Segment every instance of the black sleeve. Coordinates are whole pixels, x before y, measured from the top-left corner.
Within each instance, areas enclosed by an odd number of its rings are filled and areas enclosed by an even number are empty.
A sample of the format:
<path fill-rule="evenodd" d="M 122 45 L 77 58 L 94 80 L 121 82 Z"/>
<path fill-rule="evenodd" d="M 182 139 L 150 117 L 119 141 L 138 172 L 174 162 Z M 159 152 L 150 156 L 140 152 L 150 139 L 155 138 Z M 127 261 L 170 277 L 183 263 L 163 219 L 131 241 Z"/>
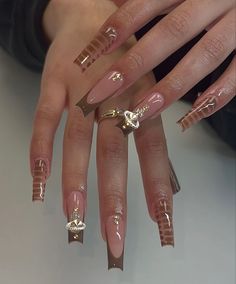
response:
<path fill-rule="evenodd" d="M 45 57 L 48 47 L 48 43 L 44 35 L 42 28 L 42 15 L 49 1 L 50 0 L 0 0 L 0 44 L 10 55 L 14 57 L 23 64 L 33 70 L 37 71 L 41 71 L 42 69 Z"/>

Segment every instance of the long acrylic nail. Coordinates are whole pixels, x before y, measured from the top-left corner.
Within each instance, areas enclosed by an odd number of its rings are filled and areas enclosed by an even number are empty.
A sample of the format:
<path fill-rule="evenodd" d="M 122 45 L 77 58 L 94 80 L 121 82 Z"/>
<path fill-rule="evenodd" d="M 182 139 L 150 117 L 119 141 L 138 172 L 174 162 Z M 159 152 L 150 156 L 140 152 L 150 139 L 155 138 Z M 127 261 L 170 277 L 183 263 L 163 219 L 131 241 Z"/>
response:
<path fill-rule="evenodd" d="M 76 241 L 82 243 L 83 243 L 84 230 L 86 226 L 84 223 L 85 207 L 85 203 L 83 193 L 80 191 L 74 191 L 72 192 L 71 192 L 67 200 L 67 220 L 68 222 L 66 227 L 68 231 L 68 242 L 70 243 Z"/>
<path fill-rule="evenodd" d="M 170 175 L 170 180 L 172 189 L 172 193 L 174 194 L 178 193 L 181 189 L 181 187 L 176 174 L 173 166 L 171 161 L 169 159 Z"/>
<path fill-rule="evenodd" d="M 120 72 L 116 71 L 111 71 L 108 73 L 86 94 L 76 105 L 80 107 L 82 110 L 85 116 L 96 109 L 100 104 L 117 91 L 118 91 L 123 84 L 124 79 L 122 74 Z"/>
<path fill-rule="evenodd" d="M 40 159 L 36 159 L 34 162 L 32 173 L 33 179 L 33 190 L 32 201 L 44 201 L 45 193 L 46 182 L 49 175 L 49 164 L 48 160 L 39 158 Z"/>
<path fill-rule="evenodd" d="M 79 55 L 74 62 L 81 68 L 82 72 L 86 71 L 95 61 L 109 49 L 116 40 L 117 38 L 117 34 L 116 30 L 112 27 L 110 27 L 105 30 L 100 32 Z"/>
<path fill-rule="evenodd" d="M 115 215 L 108 218 L 106 224 L 106 234 L 107 242 L 108 264 L 108 269 L 117 268 L 123 270 L 124 249 L 125 235 L 125 226 L 121 216 L 119 215 Z"/>
<path fill-rule="evenodd" d="M 140 103 L 132 112 L 135 115 L 129 115 L 129 117 L 125 116 L 116 126 L 120 128 L 125 136 L 129 134 L 133 131 L 139 127 L 139 124 L 148 118 L 152 117 L 155 113 L 161 109 L 164 104 L 164 98 L 161 94 L 157 93 L 153 93 L 148 96 L 147 96 L 145 100 Z"/>
<path fill-rule="evenodd" d="M 174 234 L 172 212 L 172 208 L 170 202 L 167 197 L 164 197 L 159 199 L 155 205 L 154 212 L 156 220 L 158 224 L 160 236 L 161 244 L 163 246 L 173 246 L 174 248 Z"/>
<path fill-rule="evenodd" d="M 185 116 L 180 119 L 177 123 L 181 125 L 183 131 L 184 131 L 204 118 L 205 118 L 213 114 L 215 111 L 217 107 L 217 100 L 215 96 L 209 96 L 202 101 L 195 105 Z"/>

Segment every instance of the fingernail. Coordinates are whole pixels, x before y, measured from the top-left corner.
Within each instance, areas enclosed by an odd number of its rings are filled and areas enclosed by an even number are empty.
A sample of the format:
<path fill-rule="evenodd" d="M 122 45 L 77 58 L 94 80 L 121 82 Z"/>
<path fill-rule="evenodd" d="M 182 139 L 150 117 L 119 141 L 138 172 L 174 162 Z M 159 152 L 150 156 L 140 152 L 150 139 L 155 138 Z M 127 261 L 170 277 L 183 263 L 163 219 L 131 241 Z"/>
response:
<path fill-rule="evenodd" d="M 122 85 L 124 80 L 123 76 L 120 72 L 114 71 L 110 71 L 112 72 L 107 73 L 82 99 L 75 105 L 79 106 L 82 110 L 85 116 L 89 114 L 89 113 L 93 111 L 98 107 L 100 103 L 104 101 L 118 90 L 119 90 Z"/>
<path fill-rule="evenodd" d="M 161 94 L 157 93 L 152 93 L 134 109 L 131 113 L 133 113 L 133 116 L 129 114 L 129 117 L 125 116 L 123 120 L 119 122 L 116 126 L 120 128 L 125 136 L 129 134 L 133 131 L 139 127 L 140 123 L 149 118 L 153 116 L 156 112 L 160 110 L 164 104 L 164 98 Z"/>
<path fill-rule="evenodd" d="M 32 201 L 44 201 L 45 193 L 46 182 L 49 175 L 49 164 L 48 160 L 39 158 L 40 159 L 36 159 L 34 162 L 32 173 L 33 179 L 33 190 Z"/>
<path fill-rule="evenodd" d="M 109 217 L 106 224 L 106 234 L 107 242 L 108 264 L 108 269 L 117 268 L 123 270 L 124 249 L 125 235 L 125 226 L 121 216 L 119 215 L 116 215 Z"/>
<path fill-rule="evenodd" d="M 112 27 L 110 27 L 103 31 L 99 32 L 99 33 L 89 44 L 79 55 L 74 62 L 75 63 L 81 68 L 82 72 L 86 71 L 95 61 L 109 49 L 116 40 L 117 38 L 117 34 L 116 30 Z"/>
<path fill-rule="evenodd" d="M 71 192 L 67 200 L 67 218 L 68 224 L 67 222 L 66 228 L 68 231 L 68 242 L 70 243 L 76 241 L 83 243 L 83 237 L 84 233 L 83 233 L 86 226 L 84 223 L 85 208 L 85 204 L 84 197 L 81 191 L 74 191 L 72 192 Z"/>
<path fill-rule="evenodd" d="M 181 187 L 176 174 L 172 163 L 169 159 L 170 173 L 170 180 L 172 188 L 172 193 L 174 194 L 178 193 L 181 189 Z"/>
<path fill-rule="evenodd" d="M 204 118 L 205 118 L 213 114 L 215 111 L 217 107 L 217 101 L 215 96 L 211 96 L 206 98 L 202 101 L 193 106 L 193 107 L 185 116 L 180 119 L 177 123 L 181 125 L 182 129 L 182 131 L 184 131 Z"/>
<path fill-rule="evenodd" d="M 172 215 L 172 208 L 170 203 L 167 197 L 164 197 L 159 199 L 155 205 L 154 212 L 155 216 L 159 229 L 160 238 L 162 247 L 167 246 L 173 246 L 174 248 L 174 233 Z"/>

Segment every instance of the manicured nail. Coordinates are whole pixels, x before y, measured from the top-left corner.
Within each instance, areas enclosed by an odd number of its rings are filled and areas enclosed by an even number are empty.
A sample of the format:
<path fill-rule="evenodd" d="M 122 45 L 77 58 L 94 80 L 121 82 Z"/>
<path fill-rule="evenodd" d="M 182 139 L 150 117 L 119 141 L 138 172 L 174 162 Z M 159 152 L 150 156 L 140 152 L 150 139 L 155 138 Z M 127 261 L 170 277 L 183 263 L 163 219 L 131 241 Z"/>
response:
<path fill-rule="evenodd" d="M 34 162 L 32 173 L 33 179 L 33 190 L 32 201 L 44 201 L 45 192 L 46 182 L 49 175 L 49 164 L 48 160 L 39 158 L 40 159 L 36 159 Z"/>
<path fill-rule="evenodd" d="M 172 208 L 170 202 L 167 197 L 162 197 L 164 198 L 159 199 L 155 205 L 154 211 L 156 220 L 158 224 L 160 236 L 161 244 L 163 246 L 173 246 L 174 248 L 174 233 L 172 215 Z"/>
<path fill-rule="evenodd" d="M 172 163 L 169 159 L 170 173 L 170 180 L 172 188 L 172 193 L 174 194 L 178 193 L 181 189 L 181 187 L 176 174 Z"/>
<path fill-rule="evenodd" d="M 181 125 L 183 131 L 184 131 L 204 118 L 205 118 L 213 114 L 215 111 L 217 107 L 217 100 L 215 96 L 209 96 L 202 101 L 193 106 L 193 107 L 185 116 L 180 119 L 177 123 Z"/>
<path fill-rule="evenodd" d="M 120 72 L 114 71 L 110 71 L 112 72 L 107 73 L 82 99 L 75 105 L 79 106 L 82 110 L 85 116 L 86 116 L 91 112 L 95 110 L 100 104 L 117 91 L 118 91 L 123 84 L 124 79 L 122 74 Z"/>
<path fill-rule="evenodd" d="M 108 264 L 108 269 L 117 268 L 123 270 L 124 249 L 125 235 L 125 226 L 121 216 L 119 215 L 116 215 L 109 217 L 106 224 L 106 234 L 107 242 Z"/>
<path fill-rule="evenodd" d="M 68 231 L 68 242 L 70 243 L 76 241 L 82 243 L 83 243 L 83 233 L 86 226 L 84 222 L 85 208 L 85 204 L 84 197 L 81 191 L 75 191 L 71 192 L 67 200 L 67 218 L 68 222 L 66 226 L 66 228 Z"/>
<path fill-rule="evenodd" d="M 106 31 L 101 31 L 89 44 L 80 54 L 76 59 L 74 62 L 81 68 L 82 72 L 86 71 L 95 61 L 109 49 L 116 40 L 117 38 L 117 33 L 115 29 L 111 27 L 110 27 L 105 30 Z"/>
<path fill-rule="evenodd" d="M 164 99 L 162 95 L 158 93 L 153 93 L 148 96 L 147 96 L 145 100 L 140 103 L 132 112 L 127 111 L 127 115 L 124 115 L 124 119 L 119 122 L 116 126 L 120 128 L 125 136 L 129 134 L 140 126 L 140 123 L 156 114 L 162 107 L 164 104 Z"/>

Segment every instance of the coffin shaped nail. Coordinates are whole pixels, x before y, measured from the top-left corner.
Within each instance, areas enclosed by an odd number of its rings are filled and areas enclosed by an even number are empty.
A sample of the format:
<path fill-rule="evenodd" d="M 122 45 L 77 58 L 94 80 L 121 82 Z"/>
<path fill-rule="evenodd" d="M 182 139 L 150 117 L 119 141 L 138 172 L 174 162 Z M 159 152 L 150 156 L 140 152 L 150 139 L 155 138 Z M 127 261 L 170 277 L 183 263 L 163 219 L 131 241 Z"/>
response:
<path fill-rule="evenodd" d="M 170 180 L 172 188 L 172 193 L 174 194 L 178 193 L 181 189 L 181 187 L 176 174 L 172 163 L 169 159 L 170 175 Z"/>
<path fill-rule="evenodd" d="M 202 101 L 200 102 L 191 109 L 185 116 L 180 119 L 177 123 L 181 125 L 183 131 L 184 131 L 189 128 L 194 124 L 195 124 L 204 118 L 205 118 L 213 114 L 215 111 L 217 107 L 217 100 L 215 96 L 209 96 Z"/>
<path fill-rule="evenodd" d="M 117 268 L 123 270 L 124 249 L 125 235 L 125 228 L 124 223 L 121 216 L 119 215 L 115 215 L 108 218 L 106 224 L 106 239 L 107 243 L 108 265 L 108 269 Z"/>
<path fill-rule="evenodd" d="M 49 164 L 47 160 L 39 158 L 34 161 L 33 172 L 32 170 L 33 182 L 33 190 L 32 201 L 44 201 L 45 193 L 46 182 L 49 175 Z"/>
<path fill-rule="evenodd" d="M 100 104 L 101 103 L 111 96 L 117 91 L 120 89 L 123 84 L 124 79 L 122 74 L 120 72 L 116 71 L 110 71 L 99 81 L 97 83 L 76 105 L 76 106 L 80 107 L 83 112 L 84 116 L 86 116 L 91 112 L 95 110 Z"/>
<path fill-rule="evenodd" d="M 82 243 L 83 243 L 84 231 L 86 227 L 86 226 L 84 222 L 85 214 L 84 215 L 85 209 L 85 205 L 84 198 L 83 194 L 79 191 L 75 191 L 71 192 L 67 200 L 67 222 L 66 228 L 68 231 L 68 242 L 70 243 L 76 241 Z"/>
<path fill-rule="evenodd" d="M 155 216 L 159 229 L 160 238 L 162 247 L 163 246 L 173 246 L 174 248 L 174 231 L 173 227 L 172 208 L 170 202 L 168 198 L 163 197 L 159 199 L 155 205 L 154 212 Z"/>
<path fill-rule="evenodd" d="M 125 136 L 129 134 L 133 131 L 139 128 L 141 122 L 153 116 L 157 112 L 161 109 L 164 104 L 164 98 L 161 94 L 157 93 L 152 93 L 146 97 L 144 101 L 143 101 L 132 111 L 126 111 L 127 115 L 124 115 L 124 117 L 116 126 L 120 128 Z"/>
<path fill-rule="evenodd" d="M 112 27 L 110 27 L 105 30 L 100 32 L 99 33 L 79 55 L 75 60 L 74 63 L 75 63 L 80 67 L 82 72 L 84 72 L 102 55 L 109 49 L 116 40 L 117 38 L 117 34 L 116 30 Z"/>

